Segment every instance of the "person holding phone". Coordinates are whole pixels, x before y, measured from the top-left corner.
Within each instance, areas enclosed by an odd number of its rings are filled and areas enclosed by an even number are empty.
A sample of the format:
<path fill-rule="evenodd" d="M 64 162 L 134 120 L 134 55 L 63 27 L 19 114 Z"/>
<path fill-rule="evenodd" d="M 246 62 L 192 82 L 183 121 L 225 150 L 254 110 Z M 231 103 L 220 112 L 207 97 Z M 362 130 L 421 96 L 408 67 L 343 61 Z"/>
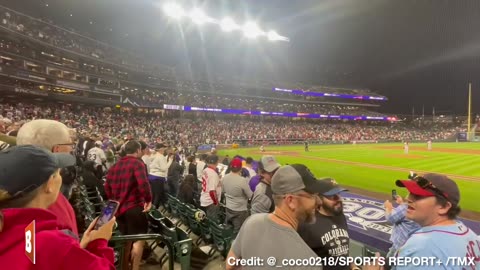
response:
<path fill-rule="evenodd" d="M 421 227 L 416 223 L 406 218 L 407 208 L 408 210 L 408 204 L 404 203 L 404 202 L 401 196 L 398 196 L 396 190 L 392 190 L 392 200 L 398 204 L 398 206 L 393 208 L 393 204 L 388 200 L 384 202 L 386 220 L 393 225 L 393 228 L 390 240 L 392 242 L 392 246 L 387 254 L 387 258 L 390 257 L 395 256 L 396 251 L 405 243 L 413 232 L 417 231 Z M 409 177 L 413 175 L 411 171 Z"/>
<path fill-rule="evenodd" d="M 32 269 L 33 264 L 26 255 L 27 247 L 30 246 L 30 253 L 35 252 L 35 269 L 55 270 L 66 269 L 88 269 L 115 270 L 113 248 L 108 247 L 108 240 L 111 238 L 115 217 L 97 229 L 93 229 L 97 220 L 91 223 L 80 242 L 63 230 L 58 230 L 59 224 L 55 215 L 47 209 L 58 199 L 62 182 L 61 169 L 75 164 L 75 158 L 71 155 L 58 153 L 54 154 L 39 147 L 28 145 L 21 145 L 0 152 L 0 264 L 2 269 Z M 25 233 L 26 229 L 34 220 L 35 226 L 33 232 Z"/>

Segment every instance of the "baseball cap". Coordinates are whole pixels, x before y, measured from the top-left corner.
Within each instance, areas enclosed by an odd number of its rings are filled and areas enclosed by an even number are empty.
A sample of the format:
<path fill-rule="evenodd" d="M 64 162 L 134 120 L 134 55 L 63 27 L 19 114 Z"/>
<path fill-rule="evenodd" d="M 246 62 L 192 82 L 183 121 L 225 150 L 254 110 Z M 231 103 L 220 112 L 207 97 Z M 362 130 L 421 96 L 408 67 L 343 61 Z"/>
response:
<path fill-rule="evenodd" d="M 276 160 L 273 156 L 269 155 L 264 155 L 266 156 L 262 156 L 261 161 L 263 168 L 266 172 L 273 172 L 273 171 L 281 166 Z"/>
<path fill-rule="evenodd" d="M 293 164 L 280 167 L 273 176 L 271 182 L 271 187 L 274 194 L 280 195 L 297 192 L 303 190 L 311 194 L 315 194 L 321 192 L 321 185 L 319 182 L 305 165 L 299 164 Z"/>
<path fill-rule="evenodd" d="M 414 180 L 397 180 L 395 184 L 399 187 L 405 187 L 411 193 L 418 196 L 428 197 L 435 196 L 440 195 L 435 192 L 435 188 L 440 192 L 454 205 L 458 205 L 460 198 L 460 193 L 457 184 L 451 179 L 444 175 L 429 173 L 421 176 L 417 176 Z M 427 186 L 423 188 L 420 184 L 421 177 L 429 182 L 426 182 Z M 430 182 L 432 184 L 429 186 Z"/>
<path fill-rule="evenodd" d="M 74 156 L 66 153 L 51 153 L 39 147 L 31 145 L 22 145 L 10 148 L 4 151 L 0 152 L 0 189 L 7 191 L 10 196 L 15 197 L 19 197 L 30 192 L 44 184 L 57 169 L 69 167 L 75 165 L 76 161 Z"/>
<path fill-rule="evenodd" d="M 339 186 L 335 179 L 331 178 L 324 178 L 318 180 L 320 187 L 319 194 L 323 195 L 324 196 L 332 196 L 337 194 L 348 190 Z"/>
<path fill-rule="evenodd" d="M 214 164 L 218 163 L 219 159 L 217 155 L 208 155 L 205 160 L 206 163 L 209 164 Z"/>
<path fill-rule="evenodd" d="M 242 160 L 238 158 L 235 158 L 231 161 L 230 166 L 233 168 L 242 168 Z"/>

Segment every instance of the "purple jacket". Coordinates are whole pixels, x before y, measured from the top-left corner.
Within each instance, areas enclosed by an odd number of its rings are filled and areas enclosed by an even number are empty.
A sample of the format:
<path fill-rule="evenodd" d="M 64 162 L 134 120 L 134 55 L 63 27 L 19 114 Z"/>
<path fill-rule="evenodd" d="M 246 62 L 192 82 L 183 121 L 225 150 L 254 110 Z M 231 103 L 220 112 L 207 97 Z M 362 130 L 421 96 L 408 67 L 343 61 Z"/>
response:
<path fill-rule="evenodd" d="M 258 173 L 257 175 L 256 175 L 250 179 L 249 184 L 250 188 L 252 191 L 253 193 L 255 190 L 257 185 L 260 183 L 261 177 Z"/>

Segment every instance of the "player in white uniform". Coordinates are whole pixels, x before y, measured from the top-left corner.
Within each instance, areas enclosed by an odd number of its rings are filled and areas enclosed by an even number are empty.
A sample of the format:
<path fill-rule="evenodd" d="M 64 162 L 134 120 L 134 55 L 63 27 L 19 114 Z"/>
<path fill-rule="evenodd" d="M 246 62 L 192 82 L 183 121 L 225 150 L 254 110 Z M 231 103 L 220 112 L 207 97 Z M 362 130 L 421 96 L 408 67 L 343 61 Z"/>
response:
<path fill-rule="evenodd" d="M 409 153 L 409 146 L 408 142 L 405 142 L 404 145 L 404 153 L 407 154 Z"/>
<path fill-rule="evenodd" d="M 91 148 L 88 152 L 87 155 L 87 159 L 95 162 L 96 175 L 100 180 L 103 176 L 103 165 L 106 161 L 106 156 L 104 152 L 100 147 L 101 147 L 102 143 L 101 141 L 96 141 L 95 143 L 95 147 Z"/>
<path fill-rule="evenodd" d="M 217 171 L 218 162 L 219 160 L 218 156 L 214 155 L 209 155 L 206 159 L 207 168 L 204 169 L 202 173 L 202 187 L 200 199 L 200 205 L 206 209 L 206 216 L 214 220 L 218 220 L 220 209 L 220 202 L 222 191 L 222 186 L 220 181 L 220 177 Z"/>
<path fill-rule="evenodd" d="M 260 146 L 260 151 L 263 152 L 265 152 L 265 148 L 263 144 Z"/>
<path fill-rule="evenodd" d="M 432 142 L 433 141 L 429 140 L 427 142 L 427 150 L 430 151 L 432 150 Z"/>

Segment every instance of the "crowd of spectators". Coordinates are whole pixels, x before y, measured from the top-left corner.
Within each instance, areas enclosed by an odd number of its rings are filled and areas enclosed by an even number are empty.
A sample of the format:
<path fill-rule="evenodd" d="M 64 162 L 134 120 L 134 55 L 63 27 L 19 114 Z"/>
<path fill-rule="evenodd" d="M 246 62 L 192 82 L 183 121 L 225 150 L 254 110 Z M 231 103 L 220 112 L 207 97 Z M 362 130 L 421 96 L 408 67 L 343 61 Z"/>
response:
<path fill-rule="evenodd" d="M 117 66 L 117 68 L 123 66 L 131 70 L 138 71 L 145 73 L 151 82 L 174 79 L 177 83 L 176 87 L 180 90 L 185 90 L 194 91 L 199 88 L 206 89 L 205 84 L 210 88 L 223 89 L 234 86 L 241 92 L 252 88 L 259 89 L 272 89 L 272 87 L 280 87 L 294 89 L 303 89 L 309 91 L 336 93 L 359 95 L 371 95 L 380 96 L 367 89 L 350 89 L 320 86 L 314 86 L 301 83 L 291 83 L 275 81 L 264 81 L 252 80 L 246 81 L 240 78 L 224 78 L 220 76 L 213 77 L 197 76 L 195 79 L 169 67 L 147 64 L 147 61 L 136 54 L 120 49 L 114 47 L 81 34 L 73 30 L 68 30 L 53 24 L 49 19 L 37 19 L 4 7 L 0 6 L 0 26 L 12 31 L 63 49 L 87 56 L 88 58 L 97 60 Z M 124 73 L 107 68 L 103 69 L 99 68 L 95 71 L 104 75 L 118 75 L 117 78 L 129 77 Z M 85 63 L 77 67 L 84 69 L 94 69 L 89 63 Z M 302 96 L 287 94 L 290 98 L 299 99 L 305 99 Z M 14 50 L 19 51 L 26 48 L 19 43 Z M 22 52 L 22 55 L 33 55 L 29 52 Z M 309 97 L 309 99 L 317 100 L 319 98 Z"/>
<path fill-rule="evenodd" d="M 224 119 L 216 119 L 212 121 L 213 114 L 203 114 L 185 113 L 179 118 L 164 112 L 157 114 L 142 114 L 108 108 L 104 108 L 80 105 L 54 104 L 0 103 L 0 132 L 6 133 L 15 131 L 23 123 L 32 119 L 51 119 L 60 121 L 82 133 L 95 134 L 105 139 L 120 140 L 127 136 L 134 136 L 145 140 L 152 144 L 158 141 L 169 141 L 187 145 L 197 145 L 207 143 L 229 144 L 242 141 L 253 144 L 265 144 L 297 139 L 302 140 L 333 142 L 376 141 L 386 140 L 399 141 L 413 141 L 442 140 L 452 138 L 460 129 L 450 125 L 439 125 L 426 128 L 420 128 L 398 123 L 389 124 L 385 123 L 343 122 L 310 121 L 296 120 L 282 118 L 266 119 L 262 120 L 256 117 L 246 118 L 235 117 Z"/>

